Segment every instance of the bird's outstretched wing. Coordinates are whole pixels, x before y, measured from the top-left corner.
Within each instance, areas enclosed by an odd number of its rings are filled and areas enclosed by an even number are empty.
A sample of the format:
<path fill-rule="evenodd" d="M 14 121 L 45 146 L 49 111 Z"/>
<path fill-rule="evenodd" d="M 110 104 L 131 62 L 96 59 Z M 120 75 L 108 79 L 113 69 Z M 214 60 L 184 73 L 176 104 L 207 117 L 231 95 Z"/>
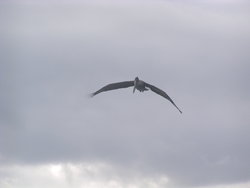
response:
<path fill-rule="evenodd" d="M 112 90 L 118 89 L 125 88 L 129 87 L 134 86 L 134 81 L 123 81 L 125 82 L 121 82 L 109 84 L 103 87 L 99 90 L 91 94 L 92 97 L 98 94 L 99 93 L 107 91 Z"/>
<path fill-rule="evenodd" d="M 182 112 L 176 105 L 170 97 L 162 90 L 150 84 L 146 83 L 145 82 L 145 86 L 149 88 L 154 92 L 169 100 L 179 111 L 181 114 Z"/>

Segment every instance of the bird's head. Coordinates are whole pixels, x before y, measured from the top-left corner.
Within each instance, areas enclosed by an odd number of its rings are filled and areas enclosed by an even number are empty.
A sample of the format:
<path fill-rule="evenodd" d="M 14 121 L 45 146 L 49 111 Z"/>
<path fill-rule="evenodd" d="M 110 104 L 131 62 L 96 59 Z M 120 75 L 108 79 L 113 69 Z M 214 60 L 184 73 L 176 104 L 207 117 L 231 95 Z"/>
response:
<path fill-rule="evenodd" d="M 134 81 L 134 83 L 133 94 L 135 92 L 136 86 L 139 80 L 139 78 L 137 76 Z"/>

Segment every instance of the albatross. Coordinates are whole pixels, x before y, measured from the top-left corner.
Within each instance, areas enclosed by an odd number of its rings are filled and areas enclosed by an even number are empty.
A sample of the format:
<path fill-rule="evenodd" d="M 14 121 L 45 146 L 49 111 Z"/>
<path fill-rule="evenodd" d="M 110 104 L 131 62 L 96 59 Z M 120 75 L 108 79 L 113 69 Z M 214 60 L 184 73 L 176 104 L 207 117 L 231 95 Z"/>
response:
<path fill-rule="evenodd" d="M 132 87 L 133 85 L 133 93 L 134 93 L 136 89 L 141 92 L 148 91 L 149 89 L 159 95 L 165 98 L 171 102 L 178 110 L 181 114 L 182 112 L 168 95 L 162 90 L 156 87 L 141 80 L 137 77 L 136 77 L 134 81 L 126 81 L 114 83 L 109 84 L 103 87 L 95 92 L 91 94 L 91 97 L 93 97 L 98 94 L 102 92 L 118 89 Z"/>

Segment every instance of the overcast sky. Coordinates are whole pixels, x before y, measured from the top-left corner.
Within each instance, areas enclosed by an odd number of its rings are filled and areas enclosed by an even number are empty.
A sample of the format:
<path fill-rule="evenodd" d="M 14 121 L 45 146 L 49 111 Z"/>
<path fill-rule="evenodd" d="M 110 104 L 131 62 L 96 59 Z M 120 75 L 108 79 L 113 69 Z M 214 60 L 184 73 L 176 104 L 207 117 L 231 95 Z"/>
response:
<path fill-rule="evenodd" d="M 30 1 L 0 1 L 0 151 L 0 188 L 56 188 L 101 188 L 105 187 L 112 188 L 183 188 L 243 188 L 250 187 L 250 88 L 249 84 L 250 76 L 250 2 L 237 0 L 199 1 L 195 0 L 183 1 L 160 0 L 134 1 Z M 184 113 L 180 114 L 169 101 L 149 91 L 144 93 L 134 92 L 130 88 L 102 93 L 93 98 L 87 96 L 108 83 L 131 80 L 137 77 L 166 91 Z"/>

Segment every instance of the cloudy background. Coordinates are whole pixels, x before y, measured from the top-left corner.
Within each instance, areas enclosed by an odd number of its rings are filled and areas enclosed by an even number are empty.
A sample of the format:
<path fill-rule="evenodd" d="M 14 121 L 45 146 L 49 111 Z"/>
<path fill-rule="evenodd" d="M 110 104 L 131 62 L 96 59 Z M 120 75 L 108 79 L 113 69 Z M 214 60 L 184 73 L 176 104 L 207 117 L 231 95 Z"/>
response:
<path fill-rule="evenodd" d="M 202 188 L 250 188 L 250 88 L 249 84 L 250 76 L 250 3 L 246 1 L 221 0 L 215 1 L 172 1 L 168 0 L 126 1 L 22 1 L 0 1 L 0 162 L 0 188 L 38 188 L 42 187 L 79 188 L 157 188 L 164 187 L 177 188 L 181 187 Z M 181 115 L 167 100 L 150 92 L 132 94 L 132 88 L 103 93 L 93 98 L 87 97 L 90 93 L 111 82 L 133 80 L 136 76 L 166 91 L 184 113 Z"/>

